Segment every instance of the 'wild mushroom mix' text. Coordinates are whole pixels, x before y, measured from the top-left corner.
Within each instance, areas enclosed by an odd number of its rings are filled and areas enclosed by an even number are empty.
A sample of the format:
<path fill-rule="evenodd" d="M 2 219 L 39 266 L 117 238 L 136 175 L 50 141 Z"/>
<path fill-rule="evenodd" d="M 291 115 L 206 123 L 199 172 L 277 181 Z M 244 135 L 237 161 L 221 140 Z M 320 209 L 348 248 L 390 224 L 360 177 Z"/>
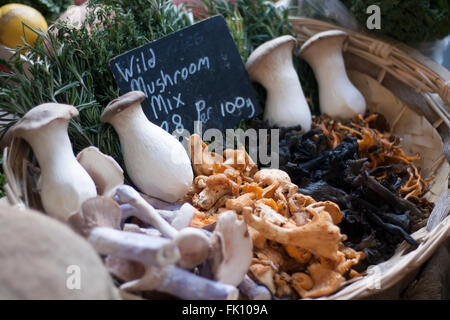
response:
<path fill-rule="evenodd" d="M 143 91 L 146 97 L 143 103 L 143 110 L 150 121 L 171 133 L 182 134 L 184 129 L 190 132 L 187 136 L 202 129 L 214 128 L 221 130 L 235 126 L 243 119 L 251 118 L 259 113 L 260 109 L 243 64 L 223 17 L 219 16 L 204 21 L 175 33 L 125 53 L 111 60 L 110 67 L 122 94 L 132 91 Z"/>

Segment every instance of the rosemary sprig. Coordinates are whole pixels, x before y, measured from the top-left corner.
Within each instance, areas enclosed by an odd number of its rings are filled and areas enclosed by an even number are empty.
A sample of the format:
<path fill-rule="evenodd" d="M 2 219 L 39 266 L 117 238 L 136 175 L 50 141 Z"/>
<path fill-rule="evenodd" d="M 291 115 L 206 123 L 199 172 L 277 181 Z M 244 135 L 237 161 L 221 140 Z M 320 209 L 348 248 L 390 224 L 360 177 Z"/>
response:
<path fill-rule="evenodd" d="M 30 109 L 39 104 L 47 102 L 55 102 L 72 104 L 80 111 L 80 115 L 72 120 L 69 127 L 69 133 L 75 153 L 90 145 L 95 145 L 103 152 L 112 156 L 122 164 L 119 141 L 111 126 L 100 123 L 100 114 L 108 102 L 117 97 L 119 93 L 109 68 L 109 60 L 122 53 L 190 25 L 194 22 L 191 14 L 187 11 L 176 7 L 170 1 L 142 0 L 91 0 L 89 4 L 89 13 L 86 20 L 79 29 L 64 22 L 59 22 L 46 34 L 37 32 L 41 35 L 34 47 L 28 44 L 19 49 L 11 61 L 12 74 L 0 73 L 0 120 L 6 120 L 0 127 L 2 134 Z M 19 53 L 26 51 L 27 60 L 32 62 L 29 70 L 32 77 L 28 77 L 24 70 L 24 63 Z"/>

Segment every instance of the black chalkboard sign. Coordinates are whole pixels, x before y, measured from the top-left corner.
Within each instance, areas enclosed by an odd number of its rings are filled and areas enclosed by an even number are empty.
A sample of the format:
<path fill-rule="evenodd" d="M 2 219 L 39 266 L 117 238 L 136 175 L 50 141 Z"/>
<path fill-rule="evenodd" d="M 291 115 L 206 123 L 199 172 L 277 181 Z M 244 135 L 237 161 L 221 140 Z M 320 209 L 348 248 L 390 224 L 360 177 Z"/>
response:
<path fill-rule="evenodd" d="M 262 112 L 237 49 L 223 16 L 218 15 L 176 32 L 111 59 L 110 67 L 122 94 L 135 90 L 143 91 L 147 97 L 141 106 L 149 120 L 171 133 L 176 130 L 186 129 L 191 133 L 202 131 L 211 128 L 222 130 L 235 127 L 241 120 L 253 117 Z M 195 129 L 193 121 L 198 121 Z"/>

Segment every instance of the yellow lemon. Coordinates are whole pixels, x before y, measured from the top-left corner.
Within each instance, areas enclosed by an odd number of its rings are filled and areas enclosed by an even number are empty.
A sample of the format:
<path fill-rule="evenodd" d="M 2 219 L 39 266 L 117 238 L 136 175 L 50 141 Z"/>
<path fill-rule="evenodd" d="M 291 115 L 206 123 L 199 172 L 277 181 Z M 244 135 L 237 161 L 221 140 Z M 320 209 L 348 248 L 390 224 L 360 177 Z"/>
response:
<path fill-rule="evenodd" d="M 0 42 L 8 47 L 15 49 L 18 46 L 23 45 L 22 37 L 30 44 L 34 45 L 38 35 L 27 27 L 23 25 L 23 23 L 36 30 L 47 31 L 48 26 L 46 21 L 40 12 L 33 8 L 25 5 L 13 3 L 0 7 Z"/>

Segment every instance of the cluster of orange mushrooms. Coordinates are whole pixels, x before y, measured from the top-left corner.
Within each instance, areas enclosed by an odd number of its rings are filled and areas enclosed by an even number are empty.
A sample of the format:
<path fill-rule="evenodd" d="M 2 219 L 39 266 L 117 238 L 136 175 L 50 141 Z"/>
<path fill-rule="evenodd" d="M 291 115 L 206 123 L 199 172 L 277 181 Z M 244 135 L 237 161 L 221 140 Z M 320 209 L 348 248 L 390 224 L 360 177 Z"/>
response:
<path fill-rule="evenodd" d="M 317 202 L 312 198 L 298 193 L 298 187 L 292 183 L 287 173 L 277 169 L 265 169 L 259 170 L 243 148 L 235 150 L 229 149 L 225 150 L 222 156 L 209 151 L 206 145 L 197 135 L 193 135 L 190 140 L 191 158 L 196 177 L 190 191 L 184 200 L 189 202 L 197 209 L 190 226 L 201 228 L 214 223 L 222 212 L 233 210 L 247 223 L 248 230 L 253 242 L 253 258 L 247 276 L 263 284 L 277 297 L 304 298 L 320 297 L 335 292 L 347 278 L 352 278 L 360 275 L 352 267 L 364 258 L 364 254 L 342 245 L 345 238 L 337 225 L 342 219 L 339 207 L 331 201 Z"/>

